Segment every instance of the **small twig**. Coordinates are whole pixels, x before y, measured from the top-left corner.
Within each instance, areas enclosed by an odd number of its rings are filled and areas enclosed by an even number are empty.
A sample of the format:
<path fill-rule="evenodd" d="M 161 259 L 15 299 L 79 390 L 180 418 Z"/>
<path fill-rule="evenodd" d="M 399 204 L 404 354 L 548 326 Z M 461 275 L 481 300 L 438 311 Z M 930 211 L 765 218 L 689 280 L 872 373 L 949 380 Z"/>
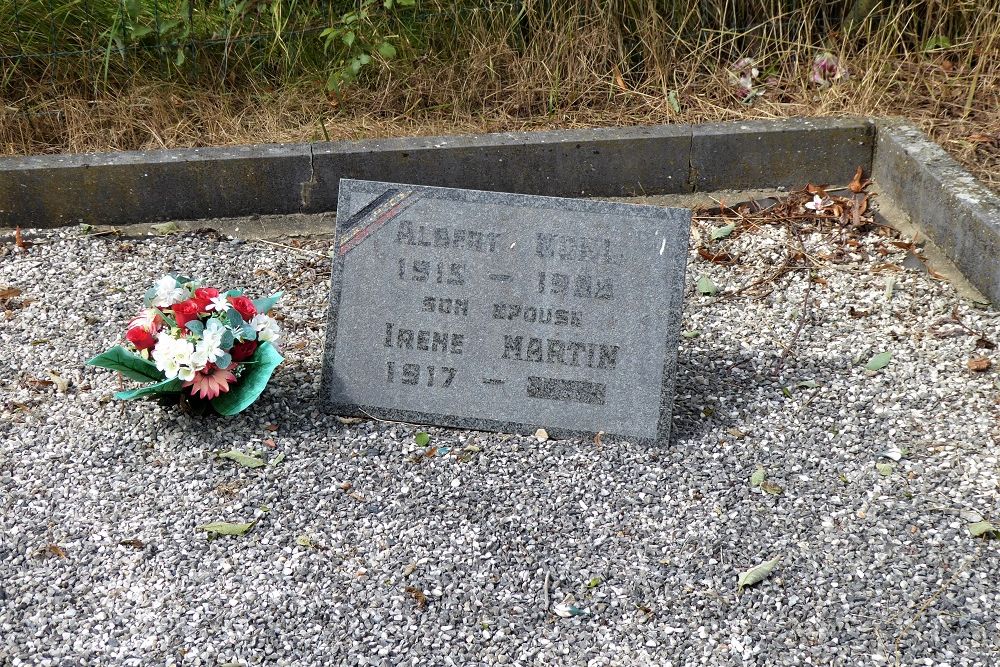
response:
<path fill-rule="evenodd" d="M 788 344 L 783 346 L 783 351 L 775 366 L 774 373 L 775 376 L 780 375 L 786 360 L 794 347 L 803 328 L 809 311 L 809 300 L 811 296 L 812 281 L 810 276 L 807 274 L 805 293 L 797 324 L 791 339 Z M 801 252 L 805 257 L 806 251 L 800 235 L 796 231 L 796 237 L 799 242 Z"/>
<path fill-rule="evenodd" d="M 263 243 L 268 245 L 285 249 L 304 254 L 322 257 L 329 259 L 330 255 L 326 253 L 322 253 L 295 247 L 290 245 L 275 242 L 262 239 L 252 239 L 253 242 Z"/>
<path fill-rule="evenodd" d="M 900 644 L 915 624 L 927 611 L 932 606 L 936 603 L 941 596 L 968 567 L 974 560 L 978 559 L 981 554 L 982 548 L 978 547 L 974 555 L 964 561 L 959 568 L 957 568 L 950 578 L 943 583 L 938 589 L 924 600 L 913 617 L 909 619 L 900 632 L 897 637 L 894 644 L 894 651 L 897 664 L 899 664 L 900 652 Z"/>
<path fill-rule="evenodd" d="M 543 588 L 543 607 L 544 611 L 548 611 L 550 604 L 549 600 L 550 600 L 549 586 L 550 578 L 550 573 L 546 570 Z"/>
<path fill-rule="evenodd" d="M 355 407 L 372 420 L 382 423 L 395 424 L 402 425 L 414 428 L 422 428 L 422 425 L 399 421 L 382 419 L 371 414 L 359 406 Z"/>

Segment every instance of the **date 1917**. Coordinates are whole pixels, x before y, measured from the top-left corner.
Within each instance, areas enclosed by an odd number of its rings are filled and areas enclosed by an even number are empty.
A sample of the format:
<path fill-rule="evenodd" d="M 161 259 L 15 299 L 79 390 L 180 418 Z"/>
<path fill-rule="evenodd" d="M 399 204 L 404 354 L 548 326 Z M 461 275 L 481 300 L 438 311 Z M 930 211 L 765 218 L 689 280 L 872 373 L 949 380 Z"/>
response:
<path fill-rule="evenodd" d="M 398 382 L 407 385 L 424 385 L 428 387 L 450 388 L 457 374 L 456 368 L 410 363 L 398 364 L 394 361 L 387 361 L 387 382 L 391 384 Z"/>

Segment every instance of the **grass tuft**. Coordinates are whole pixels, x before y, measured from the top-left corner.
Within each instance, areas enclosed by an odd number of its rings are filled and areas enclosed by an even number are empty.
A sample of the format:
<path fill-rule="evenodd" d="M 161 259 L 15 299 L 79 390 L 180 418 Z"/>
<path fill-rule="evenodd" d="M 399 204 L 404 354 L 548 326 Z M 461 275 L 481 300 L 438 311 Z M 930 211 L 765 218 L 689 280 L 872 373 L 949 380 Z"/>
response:
<path fill-rule="evenodd" d="M 431 0 L 389 9 L 379 0 L 358 24 L 345 24 L 345 17 L 364 3 L 303 0 L 188 2 L 184 0 L 0 0 L 0 152 L 9 154 L 132 149 L 370 137 L 822 115 L 901 115 L 916 123 L 996 190 L 1000 183 L 1000 6 L 989 0 L 879 1 L 731 0 L 607 0 L 491 2 Z M 337 93 L 326 91 L 332 73 L 349 65 L 362 44 L 392 43 L 389 58 L 378 56 Z M 815 58 L 829 53 L 846 76 L 828 86 L 811 80 Z M 354 46 L 321 38 L 324 28 L 349 29 L 357 35 Z M 756 70 L 748 91 L 738 79 Z"/>

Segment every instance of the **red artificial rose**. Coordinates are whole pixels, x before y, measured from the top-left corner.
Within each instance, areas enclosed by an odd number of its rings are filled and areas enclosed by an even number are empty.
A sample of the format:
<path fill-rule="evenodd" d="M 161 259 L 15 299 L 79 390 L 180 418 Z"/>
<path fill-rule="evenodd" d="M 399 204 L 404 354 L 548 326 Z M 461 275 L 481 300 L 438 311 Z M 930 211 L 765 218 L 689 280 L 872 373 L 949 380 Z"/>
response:
<path fill-rule="evenodd" d="M 250 321 L 256 314 L 256 310 L 252 300 L 244 296 L 230 296 L 229 301 L 234 309 L 240 314 L 245 321 Z"/>
<path fill-rule="evenodd" d="M 240 362 L 250 358 L 254 353 L 257 347 L 257 341 L 245 341 L 235 343 L 230 351 L 231 358 L 235 362 Z"/>
<path fill-rule="evenodd" d="M 125 338 L 130 342 L 139 350 L 150 349 L 155 345 L 156 339 L 152 333 L 141 327 L 135 327 L 127 330 Z"/>
<path fill-rule="evenodd" d="M 218 297 L 220 293 L 218 289 L 214 288 L 199 288 L 194 291 L 194 298 L 199 304 L 201 311 L 206 311 L 212 299 Z"/>
<path fill-rule="evenodd" d="M 176 304 L 172 307 L 174 318 L 179 327 L 184 328 L 187 322 L 198 319 L 199 314 L 202 310 L 201 306 L 196 299 L 189 299 L 180 303 Z"/>

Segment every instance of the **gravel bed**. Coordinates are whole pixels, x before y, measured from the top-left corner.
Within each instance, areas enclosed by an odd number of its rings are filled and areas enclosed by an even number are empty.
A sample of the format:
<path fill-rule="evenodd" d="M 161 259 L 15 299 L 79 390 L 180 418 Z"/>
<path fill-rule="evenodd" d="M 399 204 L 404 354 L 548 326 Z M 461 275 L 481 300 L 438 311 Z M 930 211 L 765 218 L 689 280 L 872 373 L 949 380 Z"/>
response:
<path fill-rule="evenodd" d="M 533 438 L 429 428 L 430 446 L 417 447 L 414 426 L 374 422 L 347 424 L 319 412 L 316 404 L 329 274 L 321 238 L 291 248 L 197 234 L 131 239 L 69 231 L 29 233 L 36 246 L 0 251 L 0 285 L 24 290 L 0 311 L 0 351 L 7 367 L 0 378 L 0 665 L 917 665 L 993 665 L 1000 661 L 1000 542 L 971 538 L 967 524 L 979 514 L 1000 524 L 998 508 L 998 351 L 976 346 L 977 336 L 940 321 L 956 312 L 966 327 L 1000 343 L 1000 317 L 959 298 L 949 284 L 903 264 L 906 250 L 873 233 L 813 275 L 798 270 L 739 294 L 735 291 L 773 273 L 789 240 L 781 228 L 767 228 L 722 242 L 742 263 L 729 267 L 690 257 L 673 442 L 663 448 L 577 440 L 539 442 Z M 171 269 L 261 294 L 282 288 L 286 360 L 258 404 L 237 418 L 192 417 L 155 402 L 120 404 L 109 400 L 118 383 L 110 372 L 83 368 L 84 360 L 115 343 L 149 282 Z M 211 539 L 194 527 L 212 521 L 257 522 L 246 536 Z M 263 451 L 269 465 L 248 470 L 213 454 L 232 447 Z M 780 555 L 771 577 L 737 593 L 738 573 Z M 801 238 L 811 256 L 821 257 L 845 247 L 831 235 L 806 235 Z M 693 285 L 704 274 L 723 290 L 717 297 L 699 296 Z M 864 370 L 869 357 L 890 349 L 893 361 L 881 371 Z M 779 496 L 749 483 L 759 464 Z M 976 374 L 966 364 L 976 356 L 992 357 L 995 367 Z M 552 610 L 565 601 L 588 613 L 564 619 Z M 877 455 L 895 446 L 903 458 L 888 469 Z"/>

